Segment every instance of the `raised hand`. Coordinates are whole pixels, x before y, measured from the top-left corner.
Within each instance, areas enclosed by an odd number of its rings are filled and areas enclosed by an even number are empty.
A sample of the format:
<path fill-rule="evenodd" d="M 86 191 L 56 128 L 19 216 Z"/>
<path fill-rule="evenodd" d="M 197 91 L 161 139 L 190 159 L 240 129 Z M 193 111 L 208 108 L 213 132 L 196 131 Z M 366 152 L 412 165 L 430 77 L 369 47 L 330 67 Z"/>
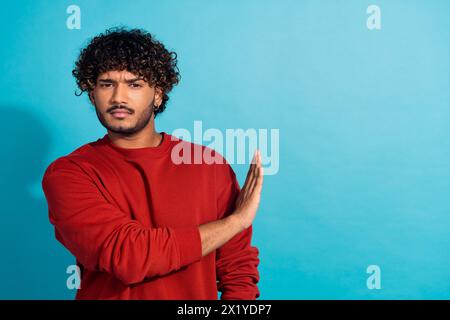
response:
<path fill-rule="evenodd" d="M 261 193 L 263 182 L 263 168 L 261 162 L 260 150 L 256 150 L 254 155 L 244 184 L 236 201 L 236 208 L 234 214 L 242 224 L 243 228 L 248 228 L 252 223 L 256 215 L 257 210 L 259 206 Z"/>

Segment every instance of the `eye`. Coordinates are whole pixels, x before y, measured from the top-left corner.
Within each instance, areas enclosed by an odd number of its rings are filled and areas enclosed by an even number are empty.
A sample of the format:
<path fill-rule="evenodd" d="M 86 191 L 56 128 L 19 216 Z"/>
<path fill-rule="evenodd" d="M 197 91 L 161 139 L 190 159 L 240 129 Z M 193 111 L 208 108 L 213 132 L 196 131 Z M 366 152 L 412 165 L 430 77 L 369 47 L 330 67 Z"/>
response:
<path fill-rule="evenodd" d="M 101 82 L 100 87 L 105 88 L 111 87 L 111 84 L 109 83 L 102 83 Z"/>
<path fill-rule="evenodd" d="M 131 87 L 135 88 L 139 88 L 143 86 L 137 83 L 131 83 L 131 85 L 130 83 Z"/>

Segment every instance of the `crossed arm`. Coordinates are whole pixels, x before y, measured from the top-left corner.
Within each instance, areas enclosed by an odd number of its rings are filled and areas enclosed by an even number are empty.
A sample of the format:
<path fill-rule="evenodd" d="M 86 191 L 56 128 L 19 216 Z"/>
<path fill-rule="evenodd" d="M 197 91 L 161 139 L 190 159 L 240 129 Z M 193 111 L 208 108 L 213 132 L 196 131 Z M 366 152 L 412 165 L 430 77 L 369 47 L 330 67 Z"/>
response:
<path fill-rule="evenodd" d="M 231 190 L 227 190 L 229 194 L 228 198 L 225 203 L 228 207 L 224 211 L 225 218 L 199 226 L 202 244 L 202 256 L 206 255 L 220 247 L 236 235 L 251 226 L 256 214 L 259 204 L 263 180 L 263 169 L 261 165 L 261 159 L 258 151 L 256 152 L 249 170 L 242 190 L 239 189 L 234 173 L 230 173 Z"/>
<path fill-rule="evenodd" d="M 68 162 L 50 167 L 41 183 L 48 202 L 50 222 L 55 226 L 56 237 L 85 267 L 110 273 L 126 284 L 138 283 L 148 277 L 163 275 L 200 260 L 204 256 L 217 249 L 217 263 L 219 287 L 223 289 L 221 298 L 226 298 L 224 290 L 231 299 L 236 288 L 242 286 L 239 281 L 245 280 L 246 275 L 236 277 L 231 264 L 250 254 L 254 257 L 242 260 L 251 263 L 254 271 L 257 260 L 257 248 L 250 247 L 251 225 L 258 207 L 262 185 L 263 173 L 259 154 L 255 154 L 242 190 L 238 186 L 234 176 L 232 187 L 226 190 L 225 198 L 233 199 L 231 206 L 224 209 L 224 216 L 220 219 L 203 225 L 178 228 L 169 227 L 155 228 L 146 228 L 137 221 L 132 220 L 115 206 L 108 202 L 87 175 L 81 175 L 77 164 Z M 254 282 L 258 275 L 253 273 L 253 277 L 249 281 Z M 237 271 L 246 270 L 245 265 Z M 244 255 L 236 257 L 236 252 Z M 255 295 L 254 291 L 248 296 Z"/>

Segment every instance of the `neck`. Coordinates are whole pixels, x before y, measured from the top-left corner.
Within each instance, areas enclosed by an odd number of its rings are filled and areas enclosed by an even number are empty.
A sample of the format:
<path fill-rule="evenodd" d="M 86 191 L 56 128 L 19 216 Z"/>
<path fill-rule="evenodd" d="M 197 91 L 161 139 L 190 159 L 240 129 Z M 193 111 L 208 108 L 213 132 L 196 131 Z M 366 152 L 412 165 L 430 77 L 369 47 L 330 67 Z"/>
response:
<path fill-rule="evenodd" d="M 108 136 L 112 143 L 120 147 L 125 148 L 129 148 L 131 149 L 135 148 L 156 147 L 161 143 L 162 139 L 162 134 L 157 132 L 155 129 L 153 118 L 146 127 L 140 131 L 133 134 L 128 135 L 112 132 L 108 129 Z"/>

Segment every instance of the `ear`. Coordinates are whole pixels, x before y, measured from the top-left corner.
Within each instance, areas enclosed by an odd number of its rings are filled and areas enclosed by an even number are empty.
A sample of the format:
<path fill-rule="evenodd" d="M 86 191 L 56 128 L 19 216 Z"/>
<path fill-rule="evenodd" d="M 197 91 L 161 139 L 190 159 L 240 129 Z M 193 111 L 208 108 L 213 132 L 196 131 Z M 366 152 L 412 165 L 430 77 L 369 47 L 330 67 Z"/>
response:
<path fill-rule="evenodd" d="M 89 90 L 88 96 L 89 94 L 89 98 L 92 104 L 95 105 L 95 100 L 92 89 L 90 92 Z"/>
<path fill-rule="evenodd" d="M 155 87 L 155 93 L 154 104 L 158 107 L 162 104 L 163 98 L 163 90 L 161 88 L 157 87 Z"/>

